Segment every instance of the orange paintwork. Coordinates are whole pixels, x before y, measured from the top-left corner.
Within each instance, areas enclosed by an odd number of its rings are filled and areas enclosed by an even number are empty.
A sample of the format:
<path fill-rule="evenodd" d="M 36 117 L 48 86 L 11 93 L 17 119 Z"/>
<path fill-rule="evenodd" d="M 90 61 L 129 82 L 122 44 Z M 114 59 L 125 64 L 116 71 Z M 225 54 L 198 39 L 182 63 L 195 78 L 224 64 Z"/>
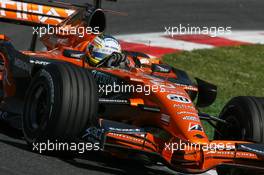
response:
<path fill-rule="evenodd" d="M 10 40 L 7 36 L 0 34 L 0 40 L 10 41 L 8 40 Z"/>
<path fill-rule="evenodd" d="M 143 99 L 130 99 L 131 106 L 134 106 L 143 105 L 144 103 Z"/>

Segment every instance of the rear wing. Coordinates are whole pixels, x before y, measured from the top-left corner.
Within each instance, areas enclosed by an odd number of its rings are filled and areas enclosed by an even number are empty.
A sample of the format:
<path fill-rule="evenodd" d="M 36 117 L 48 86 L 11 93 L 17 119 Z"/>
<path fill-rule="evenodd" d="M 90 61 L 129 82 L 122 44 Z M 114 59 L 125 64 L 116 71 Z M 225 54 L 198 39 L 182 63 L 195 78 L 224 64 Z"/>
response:
<path fill-rule="evenodd" d="M 77 14 L 81 11 L 91 11 L 88 13 L 92 15 L 91 10 L 94 11 L 101 8 L 102 0 L 94 0 L 94 5 L 86 3 L 84 4 L 79 4 L 67 3 L 50 0 L 47 3 L 43 2 L 32 2 L 29 0 L 0 0 L 0 22 L 6 22 L 24 25 L 35 26 L 43 26 L 47 25 L 56 26 L 64 21 Z M 104 0 L 107 1 L 112 1 L 116 2 L 118 0 Z"/>
<path fill-rule="evenodd" d="M 48 26 L 53 26 L 58 27 L 59 30 L 63 29 L 85 27 L 90 27 L 94 31 L 95 29 L 100 33 L 104 32 L 106 27 L 106 21 L 105 14 L 101 7 L 102 0 L 94 0 L 94 4 L 84 3 L 86 4 L 78 4 L 59 2 L 51 0 L 47 2 L 32 2 L 29 0 L 0 0 L 0 22 L 5 22 L 31 26 L 46 26 L 48 29 Z M 34 31 L 31 43 L 30 50 L 35 50 L 36 42 L 38 36 Z M 104 0 L 107 1 L 117 1 L 115 0 Z"/>
<path fill-rule="evenodd" d="M 0 21 L 5 22 L 20 24 L 33 26 L 50 25 L 55 26 L 57 25 L 69 17 L 77 12 L 77 8 L 73 6 L 66 6 L 51 4 L 53 5 L 48 5 L 44 3 L 33 3 L 26 1 L 1 0 L 0 1 Z"/>

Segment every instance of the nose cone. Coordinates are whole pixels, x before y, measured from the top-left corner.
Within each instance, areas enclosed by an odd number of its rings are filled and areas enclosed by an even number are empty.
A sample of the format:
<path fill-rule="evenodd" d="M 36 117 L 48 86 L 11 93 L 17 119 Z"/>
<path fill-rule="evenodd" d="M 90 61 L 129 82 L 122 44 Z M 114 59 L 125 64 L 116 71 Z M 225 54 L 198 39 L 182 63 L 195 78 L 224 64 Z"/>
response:
<path fill-rule="evenodd" d="M 170 120 L 169 129 L 172 135 L 186 141 L 191 143 L 204 144 L 208 144 L 209 141 L 207 136 L 204 131 L 202 124 L 198 115 L 198 111 L 196 109 L 187 93 L 186 94 L 185 90 L 182 91 L 179 90 L 172 93 L 167 93 L 166 95 L 164 94 L 160 96 L 161 100 L 164 104 L 166 112 L 170 117 Z"/>

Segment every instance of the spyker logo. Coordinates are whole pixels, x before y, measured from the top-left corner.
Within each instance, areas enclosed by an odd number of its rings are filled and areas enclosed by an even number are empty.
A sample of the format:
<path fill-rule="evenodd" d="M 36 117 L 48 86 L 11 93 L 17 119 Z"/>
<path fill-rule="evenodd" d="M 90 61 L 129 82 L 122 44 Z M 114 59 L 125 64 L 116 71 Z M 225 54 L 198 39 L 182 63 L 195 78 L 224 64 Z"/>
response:
<path fill-rule="evenodd" d="M 188 132 L 189 131 L 203 131 L 203 129 L 201 125 L 199 124 L 194 123 L 190 123 L 189 126 Z"/>
<path fill-rule="evenodd" d="M 168 97 L 167 98 L 173 101 L 175 101 L 181 103 L 187 103 L 185 104 L 190 103 L 192 103 L 190 102 L 192 101 L 187 98 L 186 97 L 174 94 L 170 94 L 166 96 Z"/>

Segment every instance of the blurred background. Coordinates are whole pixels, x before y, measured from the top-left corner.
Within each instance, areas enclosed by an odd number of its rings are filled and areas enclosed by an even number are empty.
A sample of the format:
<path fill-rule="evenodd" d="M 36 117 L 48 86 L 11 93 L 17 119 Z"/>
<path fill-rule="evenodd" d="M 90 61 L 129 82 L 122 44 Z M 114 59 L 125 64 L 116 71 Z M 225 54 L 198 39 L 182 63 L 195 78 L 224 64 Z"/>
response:
<path fill-rule="evenodd" d="M 216 27 L 223 26 L 221 27 L 231 26 L 233 30 L 259 30 L 264 29 L 264 18 L 263 13 L 264 5 L 264 1 L 260 0 L 184 0 L 118 0 L 118 2 L 103 2 L 103 8 L 124 13 L 128 15 L 123 16 L 107 13 L 107 33 L 116 35 L 119 34 L 144 33 L 155 32 L 164 32 L 164 26 L 177 26 L 180 24 L 185 25 L 207 27 L 215 26 Z M 0 33 L 3 33 L 10 37 L 17 47 L 21 49 L 27 49 L 30 41 L 33 30 L 29 27 L 17 26 L 10 24 L 0 23 Z M 86 3 L 88 2 L 92 3 L 92 0 L 79 0 L 73 1 L 61 1 L 64 2 L 72 2 L 78 4 Z M 33 2 L 48 2 L 43 0 L 33 0 Z"/>

